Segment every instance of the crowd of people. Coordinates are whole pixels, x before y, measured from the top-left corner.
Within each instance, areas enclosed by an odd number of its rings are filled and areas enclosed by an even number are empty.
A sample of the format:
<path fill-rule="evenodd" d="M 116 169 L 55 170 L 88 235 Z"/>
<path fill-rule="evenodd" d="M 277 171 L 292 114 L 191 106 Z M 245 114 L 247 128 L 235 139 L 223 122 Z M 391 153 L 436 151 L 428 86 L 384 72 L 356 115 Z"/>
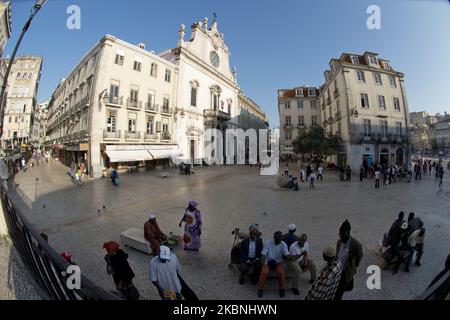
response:
<path fill-rule="evenodd" d="M 182 299 L 191 300 L 198 300 L 195 294 L 189 287 L 180 275 L 181 266 L 177 257 L 171 250 L 170 236 L 166 235 L 159 226 L 154 213 L 151 213 L 143 228 L 145 240 L 148 246 L 148 252 L 153 256 L 149 263 L 149 276 L 150 280 L 157 289 L 160 296 L 163 300 L 178 300 Z M 107 272 L 112 275 L 115 284 L 118 291 L 128 300 L 134 300 L 139 298 L 139 292 L 135 287 L 132 280 L 135 276 L 127 260 L 128 256 L 115 241 L 110 241 L 105 243 L 103 247 L 107 252 L 105 259 L 107 266 Z M 183 246 L 184 250 L 197 251 L 201 248 L 201 241 L 202 219 L 200 210 L 198 208 L 199 203 L 191 199 L 179 223 L 180 228 L 184 222 L 184 234 L 182 238 Z"/>
<path fill-rule="evenodd" d="M 316 266 L 310 255 L 307 235 L 303 233 L 299 236 L 296 235 L 297 226 L 293 224 L 289 225 L 287 233 L 283 235 L 282 231 L 277 231 L 273 234 L 273 238 L 264 242 L 258 224 L 252 224 L 249 228 L 249 236 L 238 244 L 240 252 L 240 272 L 239 283 L 243 284 L 248 275 L 251 282 L 258 285 L 257 295 L 262 298 L 268 276 L 271 271 L 276 272 L 280 297 L 284 297 L 286 290 L 285 278 L 286 274 L 285 269 L 289 270 L 292 274 L 291 290 L 294 295 L 299 295 L 299 280 L 302 273 L 308 272 L 310 276 L 309 282 L 311 287 L 306 297 L 307 300 L 341 300 L 345 292 L 353 290 L 353 278 L 362 259 L 363 255 L 362 246 L 359 241 L 350 235 L 351 225 L 346 219 L 339 229 L 339 238 L 335 246 L 328 246 L 323 249 L 322 255 L 325 263 L 323 267 L 317 275 Z"/>
<path fill-rule="evenodd" d="M 300 187 L 299 183 L 309 182 L 309 189 L 315 189 L 315 182 L 319 180 L 323 182 L 324 170 L 323 164 L 319 164 L 316 171 L 313 166 L 310 162 L 306 167 L 306 173 L 303 165 L 299 171 L 298 177 L 295 176 L 290 172 L 288 163 L 285 165 L 284 172 L 285 177 L 287 177 L 288 181 L 287 188 L 291 188 L 295 191 L 299 191 Z"/>
<path fill-rule="evenodd" d="M 388 265 L 393 265 L 393 274 L 397 273 L 400 266 L 403 262 L 405 272 L 410 272 L 410 265 L 416 255 L 415 263 L 416 267 L 421 265 L 421 260 L 424 250 L 425 232 L 426 230 L 423 222 L 420 218 L 415 216 L 414 212 L 410 212 L 407 221 L 404 220 L 404 213 L 403 211 L 399 213 L 398 218 L 394 221 L 389 230 L 383 237 L 382 246 L 380 250 L 384 258 Z"/>
<path fill-rule="evenodd" d="M 370 178 L 375 180 L 375 189 L 379 189 L 381 178 L 382 180 L 382 184 L 386 187 L 389 185 L 405 180 L 409 183 L 413 180 L 421 180 L 423 175 L 426 176 L 426 175 L 430 176 L 434 175 L 436 179 L 439 179 L 439 187 L 442 187 L 444 172 L 444 168 L 441 162 L 423 159 L 414 162 L 414 166 L 411 162 L 409 165 L 399 165 L 395 164 L 389 165 L 385 164 L 381 165 L 375 163 L 370 166 L 369 167 L 365 161 L 361 166 L 359 176 L 361 182 L 365 178 Z"/>

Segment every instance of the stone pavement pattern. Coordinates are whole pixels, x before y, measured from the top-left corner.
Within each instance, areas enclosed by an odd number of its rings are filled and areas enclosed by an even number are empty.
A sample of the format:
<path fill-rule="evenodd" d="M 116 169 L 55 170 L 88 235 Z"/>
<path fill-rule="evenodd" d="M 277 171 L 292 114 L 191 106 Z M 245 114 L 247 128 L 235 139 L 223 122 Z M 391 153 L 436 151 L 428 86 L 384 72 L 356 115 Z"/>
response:
<path fill-rule="evenodd" d="M 41 300 L 43 296 L 32 279 L 30 279 L 30 274 L 20 259 L 17 252 L 9 241 L 0 238 L 0 300 Z"/>
<path fill-rule="evenodd" d="M 372 179 L 360 182 L 356 179 L 349 183 L 341 183 L 335 174 L 327 171 L 323 182 L 316 182 L 316 190 L 309 190 L 304 182 L 299 192 L 274 190 L 274 177 L 259 176 L 256 167 L 220 167 L 194 168 L 195 175 L 181 177 L 176 170 L 171 171 L 171 178 L 157 178 L 157 172 L 122 175 L 120 187 L 114 187 L 107 178 L 88 182 L 82 187 L 77 187 L 69 181 L 65 168 L 58 163 L 50 163 L 19 174 L 16 178 L 17 199 L 24 213 L 39 231 L 48 233 L 50 243 L 58 252 L 69 251 L 86 276 L 107 290 L 115 290 L 112 279 L 105 273 L 103 242 L 110 240 L 120 241 L 119 233 L 131 227 L 142 228 L 150 212 L 155 212 L 160 226 L 165 233 L 183 234 L 178 225 L 189 199 L 198 200 L 203 217 L 202 247 L 199 252 L 188 252 L 178 249 L 174 252 L 180 259 L 182 270 L 181 274 L 201 299 L 257 299 L 255 286 L 248 283 L 239 286 L 237 271 L 228 269 L 232 239 L 231 231 L 237 226 L 245 232 L 251 223 L 260 223 L 265 241 L 278 229 L 285 232 L 290 222 L 299 225 L 297 233 L 307 233 L 312 257 L 319 269 L 323 266 L 321 251 L 324 246 L 336 244 L 338 229 L 345 218 L 352 223 L 352 234 L 363 243 L 364 257 L 355 279 L 355 290 L 344 295 L 344 299 L 412 299 L 422 293 L 436 273 L 440 271 L 449 252 L 450 234 L 450 198 L 448 193 L 450 181 L 445 182 L 443 191 L 439 194 L 436 179 L 427 177 L 420 182 L 402 183 L 375 190 Z M 380 239 L 402 209 L 407 214 L 412 210 L 426 223 L 427 236 L 422 267 L 412 266 L 409 275 L 402 271 L 393 277 L 390 270 L 382 271 L 382 290 L 370 290 L 366 288 L 367 267 L 379 261 L 377 250 Z M 136 274 L 135 283 L 143 299 L 159 299 L 157 292 L 148 279 L 148 264 L 150 257 L 125 247 L 130 256 L 129 261 Z M 300 296 L 295 296 L 289 291 L 284 299 L 303 299 L 309 289 L 309 275 L 301 276 Z M 275 279 L 268 282 L 263 299 L 279 299 Z"/>

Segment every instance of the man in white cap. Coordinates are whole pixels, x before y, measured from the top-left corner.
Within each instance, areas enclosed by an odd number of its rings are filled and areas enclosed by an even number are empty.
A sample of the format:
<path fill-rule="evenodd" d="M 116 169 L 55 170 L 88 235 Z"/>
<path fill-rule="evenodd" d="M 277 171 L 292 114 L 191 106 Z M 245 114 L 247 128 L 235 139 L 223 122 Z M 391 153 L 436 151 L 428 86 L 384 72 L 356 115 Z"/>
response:
<path fill-rule="evenodd" d="M 296 235 L 295 234 L 297 227 L 294 223 L 293 223 L 289 225 L 288 229 L 288 233 L 283 235 L 282 240 L 284 242 L 285 242 L 289 249 L 291 245 L 295 242 L 299 240 L 299 237 Z"/>
<path fill-rule="evenodd" d="M 342 265 L 339 259 L 336 255 L 336 251 L 332 246 L 327 246 L 323 251 L 323 258 L 326 262 L 326 264 L 318 276 L 316 280 L 313 284 L 306 297 L 306 300 L 333 300 L 334 297 L 339 284 L 342 273 Z"/>
<path fill-rule="evenodd" d="M 178 258 L 170 252 L 170 248 L 161 244 L 158 255 L 151 259 L 149 267 L 149 275 L 152 282 L 158 290 L 158 292 L 163 300 L 182 300 L 181 290 L 182 288 L 178 275 L 181 269 Z"/>
<path fill-rule="evenodd" d="M 156 216 L 154 214 L 150 214 L 149 219 L 144 225 L 144 237 L 147 242 L 149 246 L 149 250 L 153 255 L 157 255 L 159 251 L 159 248 L 161 244 L 167 241 L 167 237 L 160 229 L 156 220 Z"/>

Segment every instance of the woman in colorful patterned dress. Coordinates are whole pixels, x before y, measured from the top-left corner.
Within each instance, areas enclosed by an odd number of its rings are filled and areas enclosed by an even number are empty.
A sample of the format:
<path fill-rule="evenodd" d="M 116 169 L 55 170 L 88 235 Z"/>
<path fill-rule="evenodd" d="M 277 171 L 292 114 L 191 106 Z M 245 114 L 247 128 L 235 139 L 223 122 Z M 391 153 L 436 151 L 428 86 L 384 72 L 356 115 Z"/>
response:
<path fill-rule="evenodd" d="M 197 209 L 198 203 L 192 200 L 189 204 L 182 219 L 179 224 L 180 228 L 183 222 L 185 222 L 184 235 L 183 237 L 184 247 L 185 250 L 189 250 L 198 251 L 201 245 L 201 238 L 200 240 L 202 223 L 200 211 Z"/>

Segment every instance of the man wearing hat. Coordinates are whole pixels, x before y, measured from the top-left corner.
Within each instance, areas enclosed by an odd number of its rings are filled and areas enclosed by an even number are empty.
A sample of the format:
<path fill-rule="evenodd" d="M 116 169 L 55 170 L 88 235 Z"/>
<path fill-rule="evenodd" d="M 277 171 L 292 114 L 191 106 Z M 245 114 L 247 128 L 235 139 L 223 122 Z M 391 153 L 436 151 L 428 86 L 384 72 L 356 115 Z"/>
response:
<path fill-rule="evenodd" d="M 357 268 L 363 256 L 362 244 L 356 239 L 350 235 L 351 226 L 347 219 L 342 224 L 339 230 L 339 238 L 337 242 L 336 253 L 342 264 L 342 275 L 335 295 L 334 300 L 341 300 L 345 291 L 349 291 L 353 290 L 354 283 L 353 278 L 357 271 Z"/>
<path fill-rule="evenodd" d="M 251 276 L 250 276 L 252 284 L 256 284 L 259 278 L 261 269 L 261 253 L 263 249 L 263 241 L 260 237 L 259 226 L 256 224 L 252 224 L 249 228 L 249 237 L 242 241 L 240 245 L 240 254 L 241 272 L 239 280 L 239 284 L 243 284 L 245 279 L 245 275 L 249 273 L 250 269 L 253 269 Z"/>
<path fill-rule="evenodd" d="M 169 247 L 161 245 L 159 249 L 158 255 L 154 257 L 150 262 L 149 270 L 150 275 L 150 279 L 158 290 L 158 292 L 163 300 L 181 300 L 182 298 L 181 292 L 182 288 L 178 275 L 181 269 L 178 258 L 173 254 L 171 252 Z"/>
<path fill-rule="evenodd" d="M 284 242 L 285 242 L 288 248 L 289 249 L 291 245 L 295 242 L 299 240 L 299 237 L 295 234 L 297 227 L 294 223 L 293 223 L 289 225 L 288 229 L 288 233 L 283 235 L 282 240 Z"/>
<path fill-rule="evenodd" d="M 323 258 L 326 262 L 326 264 L 313 284 L 306 297 L 306 300 L 332 300 L 334 297 L 342 275 L 342 265 L 339 259 L 336 255 L 336 252 L 334 248 L 328 245 L 323 251 Z"/>
<path fill-rule="evenodd" d="M 149 220 L 144 224 L 144 237 L 147 242 L 149 246 L 149 250 L 153 255 L 157 255 L 159 251 L 160 244 L 166 241 L 167 241 L 167 237 L 160 229 L 156 220 L 156 216 L 154 214 L 150 214 L 149 216 Z"/>

